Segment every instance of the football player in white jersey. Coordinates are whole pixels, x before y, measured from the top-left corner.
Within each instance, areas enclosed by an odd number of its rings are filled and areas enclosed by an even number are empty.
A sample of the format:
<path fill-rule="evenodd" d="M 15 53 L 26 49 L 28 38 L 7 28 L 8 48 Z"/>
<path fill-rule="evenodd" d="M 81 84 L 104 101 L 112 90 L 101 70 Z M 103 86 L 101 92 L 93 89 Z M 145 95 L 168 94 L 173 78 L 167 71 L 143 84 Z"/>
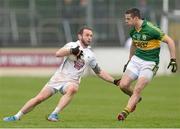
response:
<path fill-rule="evenodd" d="M 15 121 L 20 120 L 21 117 L 25 114 L 29 112 L 36 106 L 53 95 L 58 92 L 62 93 L 63 95 L 60 99 L 56 107 L 53 112 L 49 115 L 47 119 L 50 121 L 54 121 L 54 122 L 58 121 L 58 114 L 69 104 L 72 99 L 74 95 L 78 90 L 81 77 L 84 71 L 87 66 L 90 66 L 97 75 L 104 80 L 114 84 L 118 86 L 120 79 L 115 79 L 106 72 L 99 67 L 94 55 L 89 46 L 91 44 L 93 36 L 93 31 L 91 28 L 87 27 L 83 27 L 79 30 L 78 35 L 78 41 L 74 42 L 67 43 L 64 47 L 60 48 L 56 53 L 56 57 L 60 57 L 64 59 L 60 66 L 56 72 L 52 77 L 49 82 L 45 85 L 38 95 L 28 101 L 16 114 L 12 116 L 6 117 L 2 120 L 9 122 L 10 121 Z"/>

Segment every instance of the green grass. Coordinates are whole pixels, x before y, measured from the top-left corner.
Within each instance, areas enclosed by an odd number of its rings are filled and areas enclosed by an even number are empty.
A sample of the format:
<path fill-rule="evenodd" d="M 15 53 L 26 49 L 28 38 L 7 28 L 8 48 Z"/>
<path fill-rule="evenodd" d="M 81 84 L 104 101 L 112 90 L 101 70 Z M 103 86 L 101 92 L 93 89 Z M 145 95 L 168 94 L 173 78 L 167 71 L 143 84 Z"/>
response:
<path fill-rule="evenodd" d="M 116 116 L 125 106 L 129 98 L 121 92 L 118 88 L 95 77 L 91 77 L 83 78 L 80 87 L 79 92 L 75 96 L 73 101 L 68 106 L 61 114 L 61 120 L 58 122 L 49 122 L 45 119 L 46 115 L 52 111 L 56 105 L 61 95 L 57 94 L 46 101 L 42 103 L 38 106 L 31 112 L 23 117 L 20 121 L 7 123 L 2 121 L 3 117 L 15 114 L 27 100 L 36 95 L 43 86 L 48 80 L 50 78 L 40 77 L 0 77 L 0 128 L 12 128 L 14 127 L 18 128 L 36 128 L 41 127 L 52 128 L 50 127 L 59 128 L 73 127 L 76 128 L 140 128 L 142 127 L 147 128 L 165 128 L 180 128 L 180 75 L 174 76 L 156 77 L 144 90 L 142 95 L 144 100 L 139 104 L 135 112 L 129 115 L 126 121 L 120 122 L 116 120 Z"/>

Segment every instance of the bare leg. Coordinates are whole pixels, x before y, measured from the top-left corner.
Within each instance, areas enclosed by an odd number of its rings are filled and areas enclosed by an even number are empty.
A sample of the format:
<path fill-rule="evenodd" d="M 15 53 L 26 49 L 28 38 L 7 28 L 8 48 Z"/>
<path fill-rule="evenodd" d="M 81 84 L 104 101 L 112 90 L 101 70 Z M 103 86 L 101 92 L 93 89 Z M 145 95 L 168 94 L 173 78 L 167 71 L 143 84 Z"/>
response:
<path fill-rule="evenodd" d="M 134 107 L 135 107 L 139 100 L 140 96 L 141 93 L 144 88 L 148 83 L 149 82 L 148 79 L 147 79 L 143 77 L 139 78 L 135 86 L 133 93 L 128 102 L 127 107 L 131 112 Z"/>
<path fill-rule="evenodd" d="M 52 89 L 48 87 L 44 87 L 39 93 L 38 95 L 31 99 L 22 107 L 20 111 L 24 114 L 25 114 L 31 111 L 34 107 L 50 97 L 51 96 L 53 95 L 53 90 Z"/>
<path fill-rule="evenodd" d="M 61 98 L 59 101 L 59 102 L 56 108 L 53 112 L 55 114 L 57 114 L 61 111 L 69 104 L 72 99 L 74 95 L 78 90 L 78 87 L 73 85 L 69 85 L 65 91 L 65 93 Z"/>
<path fill-rule="evenodd" d="M 128 76 L 129 75 L 124 74 L 121 79 L 120 84 L 120 88 L 123 92 L 129 96 L 131 96 L 133 93 L 133 89 L 131 87 L 131 82 L 134 80 L 132 79 Z"/>
<path fill-rule="evenodd" d="M 76 86 L 71 85 L 73 86 L 68 86 L 68 87 L 65 94 L 62 96 L 57 106 L 58 108 L 59 106 L 60 110 L 62 110 L 69 104 L 72 99 L 74 95 L 78 90 L 78 87 Z"/>
<path fill-rule="evenodd" d="M 19 120 L 23 115 L 31 111 L 35 106 L 39 104 L 43 101 L 47 99 L 51 96 L 52 96 L 54 92 L 52 91 L 54 90 L 48 87 L 44 87 L 39 93 L 37 96 L 29 100 L 21 109 L 16 115 L 3 118 L 3 120 L 7 122 Z"/>
<path fill-rule="evenodd" d="M 70 102 L 72 99 L 74 95 L 78 90 L 78 87 L 72 84 L 70 84 L 70 85 L 66 87 L 65 92 L 65 93 L 60 99 L 58 104 L 57 105 L 57 106 L 53 112 L 48 116 L 47 120 L 54 122 L 57 122 L 59 118 L 58 117 L 58 113 L 64 109 Z"/>
<path fill-rule="evenodd" d="M 134 111 L 137 103 L 140 101 L 140 95 L 145 86 L 147 85 L 149 81 L 147 81 L 149 80 L 143 77 L 142 77 L 140 78 L 139 78 L 137 82 L 133 91 L 133 93 L 130 98 L 126 107 L 118 116 L 118 120 L 120 120 L 120 121 L 125 119 L 129 114 L 129 113 Z"/>

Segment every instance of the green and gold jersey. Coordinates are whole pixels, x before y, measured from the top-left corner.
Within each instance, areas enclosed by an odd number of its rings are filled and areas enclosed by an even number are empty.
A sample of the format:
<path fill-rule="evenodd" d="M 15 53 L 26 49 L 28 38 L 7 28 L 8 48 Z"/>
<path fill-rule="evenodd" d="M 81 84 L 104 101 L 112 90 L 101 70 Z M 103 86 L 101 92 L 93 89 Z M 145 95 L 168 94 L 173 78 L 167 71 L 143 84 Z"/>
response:
<path fill-rule="evenodd" d="M 130 31 L 130 35 L 132 39 L 133 43 L 137 48 L 135 52 L 135 55 L 144 60 L 149 61 L 153 61 L 157 63 L 159 63 L 159 61 L 160 45 L 162 38 L 163 40 L 164 33 L 157 27 L 151 23 L 145 20 L 144 20 L 140 30 L 138 31 L 134 28 Z"/>

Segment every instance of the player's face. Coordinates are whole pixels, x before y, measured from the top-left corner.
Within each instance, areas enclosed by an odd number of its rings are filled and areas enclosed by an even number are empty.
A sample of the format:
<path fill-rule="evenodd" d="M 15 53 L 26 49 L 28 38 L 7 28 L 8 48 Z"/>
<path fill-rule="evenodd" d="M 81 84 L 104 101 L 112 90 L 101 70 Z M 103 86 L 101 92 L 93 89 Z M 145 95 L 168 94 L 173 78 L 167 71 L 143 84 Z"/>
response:
<path fill-rule="evenodd" d="M 125 23 L 129 26 L 134 26 L 136 22 L 136 18 L 134 16 L 134 18 L 130 15 L 132 14 L 125 14 Z"/>
<path fill-rule="evenodd" d="M 92 30 L 84 29 L 83 34 L 79 36 L 79 38 L 84 45 L 86 46 L 90 45 L 91 41 L 92 43 L 93 34 Z"/>

